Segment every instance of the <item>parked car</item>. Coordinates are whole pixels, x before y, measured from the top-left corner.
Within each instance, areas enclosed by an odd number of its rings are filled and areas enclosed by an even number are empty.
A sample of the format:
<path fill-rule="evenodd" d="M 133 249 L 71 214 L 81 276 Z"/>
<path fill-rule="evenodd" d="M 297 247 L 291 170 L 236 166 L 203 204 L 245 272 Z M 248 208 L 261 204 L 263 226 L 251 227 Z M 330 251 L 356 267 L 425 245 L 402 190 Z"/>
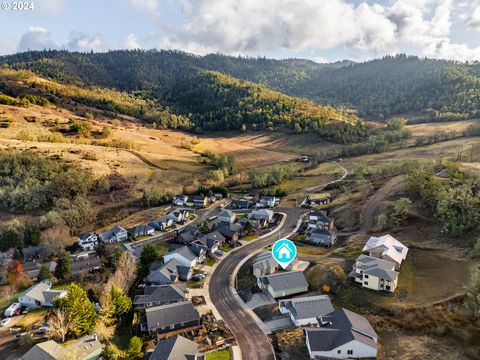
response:
<path fill-rule="evenodd" d="M 47 325 L 43 325 L 45 326 L 41 326 L 37 329 L 36 333 L 39 334 L 44 334 L 50 331 L 50 327 Z"/>
<path fill-rule="evenodd" d="M 20 313 L 24 315 L 28 313 L 30 310 L 29 308 L 26 308 Z"/>
<path fill-rule="evenodd" d="M 7 317 L 11 317 L 17 315 L 17 311 L 21 311 L 21 304 L 17 302 L 16 302 L 14 303 L 13 303 L 5 310 L 4 315 Z"/>
<path fill-rule="evenodd" d="M 219 250 L 215 251 L 215 253 L 216 255 L 221 257 L 222 255 L 223 257 L 224 253 L 222 250 Z"/>
<path fill-rule="evenodd" d="M 7 325 L 10 321 L 12 319 L 8 318 L 5 318 L 1 320 L 0 323 L 0 327 L 4 327 L 7 326 Z"/>

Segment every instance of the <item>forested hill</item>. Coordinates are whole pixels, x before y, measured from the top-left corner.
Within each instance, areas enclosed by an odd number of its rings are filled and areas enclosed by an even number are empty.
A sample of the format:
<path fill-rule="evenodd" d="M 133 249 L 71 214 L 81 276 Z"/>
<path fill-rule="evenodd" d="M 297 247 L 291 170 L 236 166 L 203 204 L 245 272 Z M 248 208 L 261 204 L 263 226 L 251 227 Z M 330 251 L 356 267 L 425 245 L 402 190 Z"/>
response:
<path fill-rule="evenodd" d="M 116 88 L 125 91 L 145 91 L 167 103 L 177 98 L 174 89 L 201 74 L 206 74 L 201 70 L 210 70 L 263 85 L 291 96 L 307 98 L 321 104 L 328 104 L 356 109 L 361 117 L 380 119 L 399 114 L 414 114 L 417 121 L 453 120 L 480 116 L 480 66 L 462 64 L 448 61 L 424 59 L 402 55 L 384 58 L 363 63 L 342 62 L 331 64 L 320 64 L 307 60 L 294 59 L 278 60 L 258 58 L 231 57 L 218 54 L 213 54 L 202 57 L 175 51 L 112 51 L 107 53 L 85 54 L 71 53 L 64 51 L 45 51 L 24 53 L 0 58 L 0 63 L 9 64 L 17 68 L 25 68 L 54 79 L 82 84 Z"/>
<path fill-rule="evenodd" d="M 164 128 L 169 127 L 199 131 L 208 130 L 235 130 L 289 128 L 294 132 L 317 131 L 322 138 L 336 142 L 353 142 L 363 140 L 369 135 L 371 127 L 361 124 L 351 111 L 326 105 L 320 105 L 305 99 L 288 96 L 260 85 L 197 66 L 195 57 L 183 53 L 166 52 L 119 51 L 97 54 L 86 54 L 51 51 L 18 54 L 0 59 L 9 69 L 0 70 L 0 92 L 12 97 L 29 95 L 27 89 L 22 88 L 22 94 L 17 93 L 18 86 L 13 86 L 15 80 L 35 90 L 33 95 L 58 95 L 102 110 L 130 115 Z M 36 79 L 34 73 L 51 81 Z"/>

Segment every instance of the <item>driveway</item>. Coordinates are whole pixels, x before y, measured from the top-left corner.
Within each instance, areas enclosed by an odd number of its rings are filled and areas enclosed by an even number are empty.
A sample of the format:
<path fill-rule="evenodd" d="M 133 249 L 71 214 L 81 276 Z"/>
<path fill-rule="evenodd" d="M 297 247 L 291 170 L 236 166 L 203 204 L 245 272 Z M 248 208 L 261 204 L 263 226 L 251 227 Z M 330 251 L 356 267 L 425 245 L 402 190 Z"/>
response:
<path fill-rule="evenodd" d="M 265 292 L 259 292 L 261 293 L 257 293 L 253 294 L 251 298 L 246 304 L 252 310 L 258 307 L 262 306 L 275 304 L 277 301 L 269 294 Z"/>

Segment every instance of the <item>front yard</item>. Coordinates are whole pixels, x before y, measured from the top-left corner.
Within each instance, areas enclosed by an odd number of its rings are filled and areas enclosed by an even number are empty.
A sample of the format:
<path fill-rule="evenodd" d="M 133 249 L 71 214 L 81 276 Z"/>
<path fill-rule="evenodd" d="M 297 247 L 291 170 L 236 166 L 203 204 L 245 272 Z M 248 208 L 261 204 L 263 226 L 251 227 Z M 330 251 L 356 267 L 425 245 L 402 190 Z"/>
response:
<path fill-rule="evenodd" d="M 206 360 L 229 360 L 231 359 L 231 355 L 229 350 L 228 349 L 224 349 L 219 351 L 211 352 L 206 354 Z"/>

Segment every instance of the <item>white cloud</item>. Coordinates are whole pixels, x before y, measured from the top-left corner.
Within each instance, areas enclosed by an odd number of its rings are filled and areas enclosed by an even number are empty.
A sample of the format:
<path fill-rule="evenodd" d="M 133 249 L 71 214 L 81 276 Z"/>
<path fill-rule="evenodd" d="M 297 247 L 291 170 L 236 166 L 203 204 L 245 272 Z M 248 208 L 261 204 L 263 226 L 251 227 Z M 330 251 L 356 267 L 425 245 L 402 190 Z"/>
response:
<path fill-rule="evenodd" d="M 465 22 L 468 28 L 473 30 L 480 31 L 480 7 L 477 7 L 473 12 L 466 16 Z"/>
<path fill-rule="evenodd" d="M 89 52 L 91 51 L 96 52 L 100 52 L 108 50 L 109 46 L 106 42 L 104 38 L 101 34 L 97 34 L 92 36 L 81 32 L 74 31 L 70 33 L 69 40 L 67 46 L 69 50 L 83 52 Z"/>
<path fill-rule="evenodd" d="M 146 10 L 150 12 L 154 12 L 158 10 L 159 8 L 159 2 L 156 0 L 128 0 L 131 6 L 132 6 L 140 10 Z"/>
<path fill-rule="evenodd" d="M 120 48 L 132 50 L 133 49 L 140 49 L 141 47 L 136 36 L 132 33 L 128 35 L 127 36 L 122 42 L 120 46 L 122 47 Z"/>
<path fill-rule="evenodd" d="M 59 47 L 53 42 L 50 34 L 46 28 L 42 27 L 32 27 L 34 26 L 28 28 L 28 30 L 21 38 L 18 45 L 18 51 L 38 50 L 51 49 L 55 49 Z"/>
<path fill-rule="evenodd" d="M 65 4 L 65 0 L 35 0 L 34 3 L 35 11 L 39 11 L 42 15 L 52 16 L 56 16 L 62 14 L 64 9 Z"/>
<path fill-rule="evenodd" d="M 346 45 L 374 52 L 388 52 L 392 50 L 391 44 L 394 38 L 395 25 L 385 15 L 385 9 L 378 5 L 371 6 L 365 3 L 355 6 L 342 0 L 322 0 L 321 6 L 317 0 L 199 0 L 183 0 L 182 13 L 184 22 L 179 26 L 165 26 L 166 35 L 159 43 L 160 47 L 180 48 L 201 53 L 216 51 L 231 53 L 254 53 L 277 49 L 296 51 L 307 49 L 327 49 L 340 45 Z"/>

